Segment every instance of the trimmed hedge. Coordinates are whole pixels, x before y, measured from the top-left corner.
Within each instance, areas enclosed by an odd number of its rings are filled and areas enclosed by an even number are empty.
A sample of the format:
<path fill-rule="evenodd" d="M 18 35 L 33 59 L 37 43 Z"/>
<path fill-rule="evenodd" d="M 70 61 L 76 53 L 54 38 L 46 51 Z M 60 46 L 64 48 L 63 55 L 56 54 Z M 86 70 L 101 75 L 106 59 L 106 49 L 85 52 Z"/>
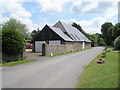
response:
<path fill-rule="evenodd" d="M 3 53 L 13 55 L 23 53 L 24 41 L 24 39 L 20 33 L 14 29 L 6 29 L 2 30 L 2 51 Z"/>

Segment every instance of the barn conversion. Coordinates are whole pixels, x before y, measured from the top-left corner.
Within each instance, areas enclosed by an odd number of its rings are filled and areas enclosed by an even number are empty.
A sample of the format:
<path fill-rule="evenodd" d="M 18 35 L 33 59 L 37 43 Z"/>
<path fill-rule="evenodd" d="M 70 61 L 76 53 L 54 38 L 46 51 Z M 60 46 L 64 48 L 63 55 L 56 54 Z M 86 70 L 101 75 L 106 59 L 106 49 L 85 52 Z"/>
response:
<path fill-rule="evenodd" d="M 61 21 L 58 21 L 55 25 L 51 26 L 47 25 L 36 35 L 32 41 L 33 48 L 32 49 L 33 52 L 41 52 L 46 55 L 46 54 L 49 55 L 51 53 L 55 54 L 58 53 L 62 53 L 72 51 L 88 48 L 92 47 L 91 46 L 91 41 L 79 31 L 79 30 L 72 26 Z M 44 46 L 43 43 L 46 43 Z"/>

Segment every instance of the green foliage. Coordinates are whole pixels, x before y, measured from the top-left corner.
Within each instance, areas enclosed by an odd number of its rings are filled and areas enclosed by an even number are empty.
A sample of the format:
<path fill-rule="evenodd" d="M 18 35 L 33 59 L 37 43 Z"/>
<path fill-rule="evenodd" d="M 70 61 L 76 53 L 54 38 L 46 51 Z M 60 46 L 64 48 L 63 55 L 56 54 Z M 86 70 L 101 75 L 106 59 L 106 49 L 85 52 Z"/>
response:
<path fill-rule="evenodd" d="M 104 39 L 107 45 L 110 46 L 111 45 L 111 41 L 112 35 L 111 37 L 112 33 L 112 28 L 110 29 L 108 29 L 114 25 L 110 22 L 105 22 L 101 27 L 102 36 Z M 110 37 L 110 38 L 109 39 L 109 37 Z"/>
<path fill-rule="evenodd" d="M 22 34 L 24 38 L 27 38 L 28 29 L 27 29 L 26 25 L 21 23 L 22 22 L 15 20 L 17 19 L 9 19 L 8 21 L 3 23 L 2 25 L 2 29 L 11 29 L 12 30 L 13 29 L 20 32 L 21 34 L 21 36 Z"/>
<path fill-rule="evenodd" d="M 95 34 L 91 34 L 90 38 L 91 36 L 91 39 L 92 43 L 93 41 L 93 46 L 105 46 L 106 45 L 101 35 L 102 34 L 97 33 Z"/>
<path fill-rule="evenodd" d="M 120 50 L 120 36 L 116 38 L 114 44 L 114 49 L 116 50 Z"/>
<path fill-rule="evenodd" d="M 3 28 L 2 33 L 2 52 L 8 54 L 14 54 L 12 55 L 16 54 L 23 53 L 24 41 L 24 39 L 20 33 L 14 29 L 8 28 Z"/>
<path fill-rule="evenodd" d="M 98 40 L 98 46 L 105 46 L 106 44 L 102 37 L 101 36 Z"/>
<path fill-rule="evenodd" d="M 31 33 L 31 39 L 33 40 L 37 35 L 37 33 L 38 35 L 40 31 L 39 28 L 37 30 L 33 30 Z"/>
<path fill-rule="evenodd" d="M 113 46 L 115 38 L 117 38 L 120 34 L 120 23 L 115 24 L 115 27 L 111 22 L 107 22 L 105 23 L 101 26 L 102 37 L 104 38 L 104 39 L 108 47 L 109 46 Z"/>
<path fill-rule="evenodd" d="M 120 34 L 120 23 L 115 24 L 115 25 L 114 29 L 115 27 L 113 34 L 114 34 L 114 38 L 117 38 Z"/>

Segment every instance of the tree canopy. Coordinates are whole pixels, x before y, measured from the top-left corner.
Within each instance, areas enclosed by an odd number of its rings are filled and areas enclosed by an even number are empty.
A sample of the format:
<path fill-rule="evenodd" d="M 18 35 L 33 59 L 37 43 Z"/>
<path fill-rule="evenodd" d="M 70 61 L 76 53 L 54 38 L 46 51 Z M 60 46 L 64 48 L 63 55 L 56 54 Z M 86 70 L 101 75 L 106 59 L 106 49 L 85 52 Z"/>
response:
<path fill-rule="evenodd" d="M 102 36 L 108 46 L 113 46 L 115 38 L 116 39 L 119 35 L 120 37 L 120 23 L 118 23 L 114 25 L 110 22 L 104 22 L 106 23 L 102 24 L 101 28 Z"/>
<path fill-rule="evenodd" d="M 11 18 L 13 19 L 9 19 L 6 23 L 5 21 L 1 26 L 2 26 L 2 29 L 11 29 L 12 30 L 13 29 L 19 31 L 21 34 L 21 36 L 22 34 L 24 38 L 27 38 L 28 29 L 27 29 L 26 25 L 21 23 L 22 22 L 15 20 L 17 19 Z"/>
<path fill-rule="evenodd" d="M 104 39 L 107 45 L 110 46 L 111 44 L 110 39 L 113 38 L 108 35 L 112 33 L 112 29 L 108 29 L 114 25 L 110 22 L 105 22 L 101 27 L 102 36 Z M 110 37 L 110 38 L 109 39 L 109 37 Z"/>
<path fill-rule="evenodd" d="M 120 50 L 120 36 L 116 38 L 114 44 L 114 49 L 119 50 Z"/>
<path fill-rule="evenodd" d="M 105 46 L 106 45 L 101 35 L 102 34 L 97 33 L 95 34 L 91 34 L 90 37 L 92 39 L 90 39 L 92 42 L 92 46 Z"/>
<path fill-rule="evenodd" d="M 23 53 L 24 42 L 24 38 L 22 37 L 21 33 L 20 33 L 14 29 L 9 28 L 8 30 L 8 28 L 4 28 L 2 31 L 2 52 L 8 54 L 12 54 L 12 55 L 16 54 Z"/>

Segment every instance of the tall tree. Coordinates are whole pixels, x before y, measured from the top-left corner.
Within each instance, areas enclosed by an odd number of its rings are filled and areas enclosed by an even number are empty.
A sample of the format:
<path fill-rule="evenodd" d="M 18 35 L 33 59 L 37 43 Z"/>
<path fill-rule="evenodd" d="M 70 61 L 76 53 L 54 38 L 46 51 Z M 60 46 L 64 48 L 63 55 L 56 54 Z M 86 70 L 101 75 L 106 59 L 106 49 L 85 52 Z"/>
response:
<path fill-rule="evenodd" d="M 112 26 L 114 25 L 110 22 L 105 22 L 101 27 L 102 36 L 104 39 L 107 45 L 110 46 L 111 44 L 111 40 L 110 42 L 109 35 L 111 33 L 113 32 L 111 30 L 107 30 Z M 109 31 L 109 34 L 108 33 Z"/>
<path fill-rule="evenodd" d="M 114 38 L 118 37 L 119 35 L 120 37 L 120 23 L 116 23 L 118 24 L 115 24 L 114 30 L 113 35 L 114 33 Z"/>
<path fill-rule="evenodd" d="M 28 31 L 28 30 L 25 24 L 23 24 L 19 21 L 15 20 L 17 19 L 11 18 L 13 19 L 9 19 L 6 23 L 5 21 L 2 25 L 2 29 L 14 29 L 18 31 L 22 34 L 24 38 L 26 38 Z"/>
<path fill-rule="evenodd" d="M 114 33 L 114 26 L 112 26 L 108 28 L 107 34 L 109 41 L 109 45 L 112 46 L 113 46 L 113 44 L 115 37 L 113 31 Z"/>

